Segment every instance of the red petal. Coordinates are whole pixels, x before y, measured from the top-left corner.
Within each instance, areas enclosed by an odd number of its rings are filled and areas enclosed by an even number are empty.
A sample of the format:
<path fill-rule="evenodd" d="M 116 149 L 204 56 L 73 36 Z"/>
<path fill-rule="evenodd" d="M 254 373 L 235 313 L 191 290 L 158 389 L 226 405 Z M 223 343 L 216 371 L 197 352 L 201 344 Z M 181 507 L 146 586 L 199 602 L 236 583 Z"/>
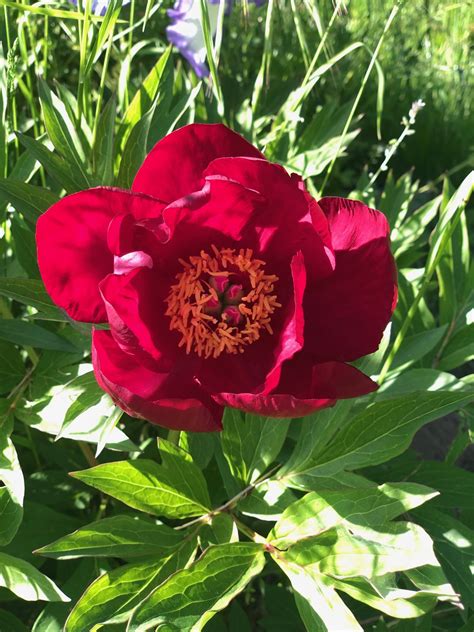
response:
<path fill-rule="evenodd" d="M 213 242 L 213 238 L 222 240 L 222 237 L 236 241 L 240 240 L 243 231 L 247 224 L 252 221 L 259 212 L 261 197 L 258 193 L 252 191 L 237 183 L 221 180 L 207 181 L 200 191 L 185 197 L 168 206 L 163 212 L 163 219 L 169 230 L 169 240 L 180 242 L 180 251 L 179 256 L 183 257 L 187 254 L 182 244 L 187 241 L 193 245 L 191 254 L 198 255 L 201 248 L 208 250 Z"/>
<path fill-rule="evenodd" d="M 146 196 L 134 195 L 127 191 L 109 188 L 96 188 L 74 194 L 66 197 L 55 204 L 38 219 L 36 233 L 39 266 L 45 286 L 53 301 L 67 312 L 72 319 L 88 322 L 104 322 L 107 318 L 98 287 L 99 282 L 113 270 L 113 257 L 107 246 L 107 232 L 109 224 L 116 215 L 131 212 L 137 208 L 156 209 L 157 202 Z"/>
<path fill-rule="evenodd" d="M 143 418 L 165 427 L 197 432 L 207 432 L 221 429 L 222 408 L 213 403 L 198 386 L 185 376 L 175 373 L 159 373 L 142 366 L 131 356 L 121 351 L 114 341 L 109 331 L 93 331 L 93 343 L 92 347 L 94 370 L 99 385 L 107 392 L 122 409 L 132 416 Z"/>
<path fill-rule="evenodd" d="M 221 124 L 210 125 L 202 124 L 192 124 L 178 129 L 159 141 L 148 155 L 138 172 L 132 186 L 132 190 L 149 194 L 164 200 L 169 203 L 202 188 L 203 182 L 202 173 L 210 162 L 216 158 L 226 156 L 249 156 L 261 158 L 262 154 L 242 137 Z"/>
<path fill-rule="evenodd" d="M 336 362 L 318 363 L 314 364 L 309 354 L 302 352 L 284 364 L 280 381 L 277 387 L 271 394 L 231 393 L 221 393 L 213 397 L 217 402 L 223 405 L 229 405 L 252 413 L 277 417 L 301 417 L 317 410 L 334 404 L 336 400 L 361 396 L 377 390 L 377 385 L 368 377 L 350 365 Z"/>
<path fill-rule="evenodd" d="M 311 352 L 321 361 L 332 360 L 351 361 L 375 351 L 378 347 L 384 330 L 393 312 L 396 294 L 396 270 L 389 243 L 389 225 L 383 214 L 358 202 L 341 198 L 325 198 L 318 202 L 328 218 L 336 255 L 336 270 L 330 277 L 307 289 L 304 302 L 306 326 L 305 333 L 305 349 Z"/>
<path fill-rule="evenodd" d="M 136 357 L 139 362 L 151 365 L 156 369 L 162 371 L 170 370 L 176 361 L 177 356 L 184 354 L 178 347 L 179 337 L 169 332 L 169 318 L 165 316 L 165 299 L 169 289 L 169 282 L 162 283 L 159 271 L 155 269 L 139 268 L 126 275 L 109 275 L 100 283 L 100 288 L 106 308 L 112 334 L 116 342 L 123 351 Z"/>
<path fill-rule="evenodd" d="M 300 189 L 299 182 L 287 174 L 283 167 L 261 159 L 239 157 L 215 159 L 205 172 L 208 179 L 219 177 L 227 178 L 261 194 L 263 202 L 252 220 L 251 227 L 257 236 L 259 244 L 259 253 L 264 259 L 274 261 L 289 260 L 298 250 L 303 252 L 309 277 L 316 279 L 323 278 L 332 272 L 334 265 L 334 259 L 330 244 L 330 237 L 326 218 L 320 209 L 312 208 L 309 204 L 311 198 Z"/>

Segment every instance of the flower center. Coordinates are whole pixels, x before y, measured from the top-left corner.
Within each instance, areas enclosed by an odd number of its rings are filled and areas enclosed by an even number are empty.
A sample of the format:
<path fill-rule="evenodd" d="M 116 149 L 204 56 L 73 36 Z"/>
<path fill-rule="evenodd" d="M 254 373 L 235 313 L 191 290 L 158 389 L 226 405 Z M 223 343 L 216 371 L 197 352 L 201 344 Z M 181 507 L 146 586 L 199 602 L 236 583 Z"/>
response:
<path fill-rule="evenodd" d="M 185 346 L 187 354 L 192 351 L 205 358 L 217 358 L 223 353 L 242 353 L 246 347 L 259 339 L 264 330 L 273 333 L 270 323 L 272 315 L 276 308 L 281 307 L 274 292 L 275 284 L 279 278 L 275 275 L 265 274 L 265 262 L 254 258 L 252 250 L 226 248 L 219 250 L 212 244 L 213 256 L 202 250 L 199 255 L 189 257 L 189 262 L 179 259 L 184 269 L 176 275 L 176 283 L 172 285 L 166 299 L 167 307 L 166 315 L 170 317 L 170 330 L 176 330 L 181 334 L 180 347 Z"/>

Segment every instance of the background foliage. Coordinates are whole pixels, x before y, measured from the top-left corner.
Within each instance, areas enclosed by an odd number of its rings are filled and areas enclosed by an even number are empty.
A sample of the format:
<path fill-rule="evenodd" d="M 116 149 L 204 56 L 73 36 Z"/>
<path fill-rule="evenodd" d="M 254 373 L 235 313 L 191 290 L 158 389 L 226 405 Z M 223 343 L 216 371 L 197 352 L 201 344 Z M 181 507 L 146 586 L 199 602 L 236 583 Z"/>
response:
<path fill-rule="evenodd" d="M 472 453 L 474 426 L 474 268 L 471 257 L 469 199 L 474 180 L 468 173 L 473 143 L 468 22 L 473 16 L 469 3 L 417 0 L 404 4 L 358 0 L 334 6 L 314 0 L 271 0 L 260 9 L 238 5 L 224 23 L 222 45 L 209 50 L 211 79 L 200 83 L 165 39 L 167 1 L 136 1 L 126 8 L 113 1 L 104 19 L 64 2 L 26 4 L 0 0 L 2 45 L 0 53 L 0 396 L 0 630 L 42 632 L 104 630 L 314 631 L 355 630 L 387 631 L 470 630 L 474 629 L 474 481 Z M 351 195 L 383 211 L 391 222 L 393 246 L 399 269 L 400 301 L 379 352 L 358 363 L 382 385 L 375 395 L 345 402 L 303 420 L 274 421 L 227 410 L 221 436 L 170 433 L 122 414 L 96 384 L 91 372 L 89 326 L 71 322 L 50 301 L 39 278 L 33 231 L 37 217 L 61 196 L 99 183 L 128 187 L 148 148 L 174 128 L 192 121 L 224 121 L 264 149 L 267 156 L 306 177 L 313 194 Z M 440 460 L 429 460 L 426 443 L 442 427 L 448 429 Z M 429 431 L 411 445 L 416 432 L 430 422 Z"/>

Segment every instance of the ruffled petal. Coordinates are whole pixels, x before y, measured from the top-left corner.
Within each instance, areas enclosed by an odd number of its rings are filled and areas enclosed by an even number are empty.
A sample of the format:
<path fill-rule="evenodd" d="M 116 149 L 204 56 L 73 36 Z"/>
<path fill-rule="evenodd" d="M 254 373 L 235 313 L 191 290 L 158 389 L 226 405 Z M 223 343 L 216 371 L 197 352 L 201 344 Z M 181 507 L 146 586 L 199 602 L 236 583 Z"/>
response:
<path fill-rule="evenodd" d="M 158 270 L 141 267 L 125 275 L 110 274 L 99 284 L 113 337 L 121 350 L 136 357 L 138 361 L 160 371 L 170 371 L 176 362 L 177 356 L 183 355 L 183 351 L 178 348 L 179 336 L 169 331 L 169 318 L 165 316 L 165 299 L 169 289 L 169 282 L 162 281 Z"/>
<path fill-rule="evenodd" d="M 216 158 L 226 156 L 249 156 L 263 158 L 262 154 L 242 137 L 221 124 L 191 124 L 176 130 L 158 142 L 148 155 L 136 176 L 132 186 L 132 190 L 152 195 L 169 203 L 202 188 L 204 183 L 202 173 L 210 162 Z"/>
<path fill-rule="evenodd" d="M 107 245 L 107 233 L 110 222 L 116 215 L 126 214 L 145 207 L 149 213 L 152 207 L 157 212 L 162 210 L 160 204 L 146 196 L 134 195 L 127 191 L 110 188 L 95 188 L 67 196 L 55 204 L 37 220 L 36 236 L 39 266 L 46 289 L 55 303 L 65 310 L 71 318 L 79 321 L 100 323 L 106 321 L 106 313 L 99 291 L 98 284 L 107 274 L 113 271 L 113 256 Z"/>
<path fill-rule="evenodd" d="M 219 404 L 232 406 L 253 414 L 266 415 L 276 417 L 291 418 L 304 416 L 321 408 L 333 405 L 337 400 L 361 396 L 373 392 L 378 388 L 376 383 L 353 366 L 337 362 L 315 363 L 309 354 L 302 352 L 283 365 L 280 382 L 273 392 L 269 394 L 233 393 L 221 393 L 213 397 Z"/>
<path fill-rule="evenodd" d="M 278 262 L 284 259 L 289 260 L 299 249 L 303 252 L 309 277 L 316 280 L 323 278 L 334 270 L 334 258 L 331 247 L 329 231 L 326 218 L 315 202 L 307 193 L 300 188 L 300 183 L 288 174 L 282 166 L 264 160 L 246 157 L 216 158 L 205 171 L 206 179 L 226 178 L 259 193 L 263 200 L 259 213 L 253 218 L 251 227 L 256 236 L 259 252 L 262 258 Z M 249 233 L 246 239 L 253 239 Z M 310 199 L 315 206 L 310 206 Z"/>
<path fill-rule="evenodd" d="M 211 255 L 213 254 L 212 246 L 219 248 L 238 248 L 247 226 L 259 212 L 261 204 L 259 194 L 236 183 L 218 180 L 206 183 L 200 191 L 184 197 L 163 210 L 163 223 L 160 227 L 160 233 L 167 233 L 166 237 L 162 237 L 158 251 L 158 267 L 166 271 L 171 278 L 179 271 L 183 269 L 182 260 L 186 260 L 191 256 L 198 256 L 202 250 Z M 243 246 L 248 247 L 252 245 L 247 242 Z"/>
<path fill-rule="evenodd" d="M 377 349 L 396 302 L 396 271 L 389 240 L 389 225 L 383 214 L 358 202 L 341 198 L 323 198 L 319 204 L 328 218 L 336 257 L 336 269 L 331 276 L 308 288 L 304 302 L 306 326 L 305 331 L 305 348 L 321 361 L 333 360 L 350 361 L 371 353 Z"/>
<path fill-rule="evenodd" d="M 187 376 L 176 373 L 158 373 L 136 362 L 133 357 L 123 352 L 116 344 L 110 332 L 95 330 L 93 334 L 92 352 L 95 375 L 99 384 L 123 410 L 132 416 L 142 418 L 165 427 L 196 432 L 206 432 L 221 430 L 222 407 L 216 404 Z"/>

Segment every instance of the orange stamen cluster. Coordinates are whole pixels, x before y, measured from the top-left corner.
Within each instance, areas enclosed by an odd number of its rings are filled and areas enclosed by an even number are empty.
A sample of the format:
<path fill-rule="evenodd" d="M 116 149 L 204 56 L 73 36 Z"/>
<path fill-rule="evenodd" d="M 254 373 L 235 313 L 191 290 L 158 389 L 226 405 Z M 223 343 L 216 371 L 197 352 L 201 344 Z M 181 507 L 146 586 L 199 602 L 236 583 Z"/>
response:
<path fill-rule="evenodd" d="M 179 332 L 182 337 L 179 343 L 180 347 L 185 346 L 186 353 L 193 351 L 203 358 L 217 358 L 223 353 L 242 353 L 246 347 L 259 339 L 264 330 L 273 333 L 270 323 L 272 315 L 277 307 L 281 307 L 274 292 L 275 284 L 278 280 L 278 276 L 265 274 L 265 262 L 254 258 L 252 249 L 218 249 L 212 245 L 213 256 L 202 250 L 199 255 L 189 257 L 189 261 L 179 260 L 184 270 L 176 275 L 176 283 L 171 286 L 166 302 L 168 306 L 165 314 L 170 317 L 170 330 Z M 231 283 L 236 279 L 245 289 L 237 304 L 233 303 L 226 307 L 225 300 L 216 290 L 216 284 L 212 279 L 223 281 L 221 277 L 228 277 L 228 288 L 235 291 L 228 293 L 235 295 L 236 286 Z M 221 306 L 216 310 L 215 305 Z"/>

